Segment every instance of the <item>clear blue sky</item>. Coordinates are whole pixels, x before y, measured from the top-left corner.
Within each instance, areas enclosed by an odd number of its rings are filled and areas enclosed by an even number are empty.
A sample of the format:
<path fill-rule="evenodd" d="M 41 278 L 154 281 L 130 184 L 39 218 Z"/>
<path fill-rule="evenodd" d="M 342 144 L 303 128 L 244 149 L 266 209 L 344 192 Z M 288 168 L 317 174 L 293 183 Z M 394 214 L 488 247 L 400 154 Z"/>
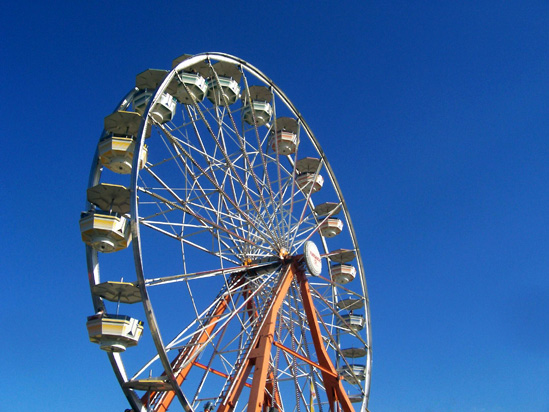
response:
<path fill-rule="evenodd" d="M 84 249 L 78 227 L 92 157 L 105 117 L 133 84 L 136 74 L 148 68 L 170 68 L 172 59 L 184 53 L 220 51 L 241 57 L 261 69 L 281 87 L 305 117 L 326 152 L 346 198 L 364 257 L 371 303 L 374 357 L 370 408 L 372 412 L 499 411 L 549 411 L 549 41 L 549 3 L 543 1 L 377 2 L 143 2 L 20 2 L 7 5 L 0 17 L 2 95 L 2 145 L 0 157 L 4 172 L 0 193 L 2 269 L 0 362 L 3 411 L 123 411 L 127 405 L 104 354 L 88 340 L 84 319 L 93 311 L 87 283 Z"/>

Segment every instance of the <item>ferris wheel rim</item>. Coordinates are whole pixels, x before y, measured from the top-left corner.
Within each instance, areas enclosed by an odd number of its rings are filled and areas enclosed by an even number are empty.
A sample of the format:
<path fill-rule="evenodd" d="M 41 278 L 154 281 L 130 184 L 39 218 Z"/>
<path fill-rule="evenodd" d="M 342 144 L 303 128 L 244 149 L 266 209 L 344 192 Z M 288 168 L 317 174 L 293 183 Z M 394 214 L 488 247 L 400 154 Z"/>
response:
<path fill-rule="evenodd" d="M 361 255 L 348 208 L 338 182 L 325 154 L 308 124 L 292 102 L 276 84 L 260 70 L 242 59 L 225 53 L 208 52 L 195 55 L 181 62 L 169 72 L 156 90 L 147 107 L 145 114 L 152 108 L 177 73 L 189 67 L 198 62 L 212 59 L 237 64 L 242 68 L 246 68 L 256 76 L 276 90 L 278 95 L 290 109 L 307 133 L 321 159 L 335 188 L 348 224 L 358 264 L 361 282 L 364 282 L 363 288 L 368 314 L 368 355 L 367 364 L 371 366 L 371 342 L 369 304 Z M 165 368 L 171 369 L 166 352 L 166 348 L 162 340 L 149 297 L 146 291 L 140 242 L 140 231 L 137 192 L 137 180 L 139 173 L 138 162 L 144 145 L 146 129 L 146 114 L 143 118 L 137 143 L 139 155 L 134 158 L 131 181 L 132 205 L 132 235 L 134 239 L 134 256 L 136 260 L 136 271 L 144 302 L 148 306 L 146 313 L 149 325 L 154 324 L 155 326 L 151 331 L 158 350 Z M 368 370 L 366 389 L 366 400 L 369 393 L 370 366 Z M 179 396 L 186 400 L 184 396 L 181 391 Z"/>
<path fill-rule="evenodd" d="M 273 81 L 252 65 L 239 58 L 223 53 L 202 53 L 189 58 L 180 63 L 169 72 L 162 83 L 158 86 L 145 111 L 137 140 L 137 154 L 133 160 L 130 189 L 131 197 L 131 228 L 133 240 L 134 260 L 138 282 L 142 297 L 148 322 L 158 354 L 173 388 L 183 405 L 188 404 L 190 412 L 192 409 L 180 388 L 177 384 L 167 354 L 166 347 L 163 342 L 158 324 L 154 316 L 153 307 L 147 289 L 143 266 L 139 217 L 138 184 L 139 170 L 138 166 L 144 144 L 147 125 L 147 115 L 151 108 L 166 89 L 170 82 L 178 72 L 190 66 L 196 62 L 210 59 L 238 64 L 241 68 L 245 68 L 276 91 L 278 96 L 292 112 L 306 132 L 321 160 L 336 191 L 347 222 L 356 256 L 359 274 L 362 284 L 363 296 L 365 301 L 367 318 L 368 366 L 368 376 L 365 384 L 366 394 L 362 409 L 364 409 L 369 395 L 369 375 L 371 360 L 371 341 L 369 304 L 362 260 L 351 218 L 341 190 L 334 173 L 324 153 L 312 131 L 301 114 L 283 92 Z M 127 397 L 129 393 L 136 395 L 132 390 L 125 390 Z M 113 363 L 117 356 L 111 356 L 111 363 Z M 99 177 L 93 179 L 94 184 L 99 181 Z M 121 377 L 120 379 L 127 381 L 127 377 Z M 128 94 L 129 95 L 135 93 L 135 89 Z M 98 174 L 96 169 L 92 174 Z M 92 179 L 90 174 L 90 188 Z M 117 366 L 120 373 L 121 367 Z"/>

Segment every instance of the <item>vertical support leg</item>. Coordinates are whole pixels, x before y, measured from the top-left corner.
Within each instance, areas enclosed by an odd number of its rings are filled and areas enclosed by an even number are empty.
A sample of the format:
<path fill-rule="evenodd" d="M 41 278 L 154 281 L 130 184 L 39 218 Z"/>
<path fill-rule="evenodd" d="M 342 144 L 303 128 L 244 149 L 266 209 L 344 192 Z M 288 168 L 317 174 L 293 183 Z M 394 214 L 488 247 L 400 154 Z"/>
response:
<path fill-rule="evenodd" d="M 300 287 L 300 292 L 303 304 L 319 364 L 323 368 L 332 372 L 332 374 L 328 374 L 321 369 L 321 373 L 329 402 L 331 412 L 338 412 L 341 410 L 344 412 L 354 412 L 354 409 L 344 389 L 340 380 L 336 378 L 337 372 L 327 353 L 322 341 L 322 337 L 318 323 L 315 309 L 306 275 L 303 271 L 299 271 L 297 276 Z"/>
<path fill-rule="evenodd" d="M 266 314 L 261 327 L 257 333 L 257 337 L 255 345 L 250 350 L 246 358 L 235 375 L 232 386 L 227 395 L 218 409 L 218 412 L 230 412 L 234 407 L 246 380 L 251 373 L 252 367 L 254 369 L 248 404 L 248 412 L 261 412 L 265 402 L 265 393 L 270 361 L 271 350 L 274 338 L 274 331 L 279 310 L 290 287 L 296 272 L 296 266 L 293 262 L 281 270 L 283 274 L 280 279 L 276 288 L 273 292 L 274 296 L 270 306 Z"/>
<path fill-rule="evenodd" d="M 224 299 L 219 302 L 211 317 L 203 330 L 193 338 L 187 348 L 181 351 L 172 363 L 172 369 L 178 369 L 182 362 L 195 355 L 197 348 L 202 344 L 207 341 L 217 325 L 217 322 L 226 310 L 231 297 L 227 295 Z M 154 392 L 150 394 L 150 402 L 155 403 L 154 412 L 166 412 L 175 396 L 175 392 L 170 391 L 168 392 Z M 177 382 L 180 387 L 193 365 L 192 361 L 184 368 L 175 373 Z M 142 402 L 148 402 L 148 398 L 147 394 L 143 397 Z"/>

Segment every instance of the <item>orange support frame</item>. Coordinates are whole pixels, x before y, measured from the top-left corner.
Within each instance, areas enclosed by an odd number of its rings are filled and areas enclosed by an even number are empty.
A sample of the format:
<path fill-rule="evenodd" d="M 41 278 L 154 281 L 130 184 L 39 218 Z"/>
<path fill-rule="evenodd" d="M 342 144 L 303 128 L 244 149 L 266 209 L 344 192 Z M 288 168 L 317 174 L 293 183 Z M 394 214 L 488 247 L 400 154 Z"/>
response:
<path fill-rule="evenodd" d="M 273 343 L 275 326 L 279 310 L 290 287 L 296 272 L 296 264 L 289 264 L 280 279 L 275 289 L 273 300 L 264 319 L 263 324 L 257 335 L 258 337 L 255 347 L 250 350 L 247 357 L 235 375 L 235 379 L 227 395 L 218 408 L 218 412 L 228 412 L 232 411 L 247 379 L 253 367 L 254 370 L 248 403 L 248 412 L 254 412 L 261 411 L 264 405 L 271 403 L 265 396 L 271 349 Z"/>
<path fill-rule="evenodd" d="M 249 350 L 248 355 L 233 377 L 227 377 L 234 381 L 216 412 L 232 412 L 244 386 L 250 387 L 250 393 L 247 412 L 262 412 L 267 406 L 281 405 L 278 391 L 274 388 L 272 371 L 269 376 L 269 367 L 272 345 L 276 346 L 301 359 L 300 355 L 274 341 L 274 333 L 279 310 L 287 294 L 292 282 L 296 278 L 299 285 L 301 297 L 318 360 L 318 365 L 309 359 L 305 360 L 320 371 L 328 399 L 331 412 L 354 412 L 352 405 L 343 387 L 336 370 L 328 355 L 323 343 L 314 305 L 305 273 L 301 268 L 301 256 L 296 256 L 287 266 L 275 288 L 273 300 L 262 325 L 258 332 L 255 346 Z M 226 296 L 217 306 L 207 325 L 176 358 L 172 363 L 173 370 L 177 370 L 183 361 L 194 356 L 198 346 L 206 342 L 215 328 L 217 322 L 228 307 L 230 296 Z M 162 398 L 153 411 L 157 412 L 166 412 L 176 394 L 171 391 L 152 393 L 150 400 L 155 396 Z M 186 367 L 176 372 L 176 378 L 178 385 L 182 384 L 193 366 L 205 367 L 194 362 L 190 362 Z M 248 307 L 249 316 L 258 316 L 252 305 Z M 246 381 L 252 370 L 254 369 L 251 386 Z M 145 405 L 148 398 L 144 396 L 142 400 Z M 267 392 L 275 394 L 273 399 Z"/>
<path fill-rule="evenodd" d="M 200 345 L 206 342 L 215 328 L 218 321 L 227 308 L 230 300 L 230 295 L 227 295 L 224 299 L 220 301 L 218 305 L 215 309 L 205 328 L 199 334 L 195 335 L 187 347 L 181 351 L 172 363 L 172 369 L 175 373 L 177 384 L 180 386 L 186 378 L 194 363 L 190 362 L 186 367 L 181 369 L 180 371 L 176 371 L 180 366 L 184 360 L 188 359 L 194 356 L 197 349 Z M 166 412 L 175 396 L 175 391 L 167 392 L 153 392 L 150 397 L 145 394 L 142 399 L 142 404 L 147 404 L 149 399 L 154 400 L 150 403 L 157 402 L 153 397 L 161 397 L 160 401 L 153 411 L 158 412 Z"/>
<path fill-rule="evenodd" d="M 320 367 L 321 374 L 324 384 L 330 406 L 331 412 L 336 412 L 336 403 L 339 403 L 343 412 L 354 412 L 354 409 L 343 387 L 336 370 L 328 355 L 322 340 L 322 336 L 318 324 L 316 312 L 305 273 L 301 270 L 298 274 L 298 279 L 302 301 L 307 318 Z"/>
<path fill-rule="evenodd" d="M 267 395 L 265 391 L 276 392 L 271 380 L 267 382 L 271 349 L 273 345 L 280 347 L 289 352 L 293 352 L 274 341 L 274 331 L 279 310 L 295 276 L 298 280 L 302 301 L 318 359 L 318 365 L 309 360 L 307 362 L 320 370 L 330 406 L 330 412 L 354 412 L 352 405 L 343 387 L 336 370 L 328 355 L 323 343 L 314 305 L 306 276 L 300 265 L 301 256 L 297 256 L 287 267 L 276 288 L 275 295 L 264 322 L 258 334 L 257 344 L 250 351 L 247 358 L 236 373 L 231 388 L 216 412 L 232 412 L 248 377 L 253 367 L 254 369 L 247 412 L 262 412 L 268 406 L 272 406 L 273 400 Z M 277 395 L 275 402 L 280 404 L 280 400 Z M 292 355 L 300 357 L 298 353 Z"/>

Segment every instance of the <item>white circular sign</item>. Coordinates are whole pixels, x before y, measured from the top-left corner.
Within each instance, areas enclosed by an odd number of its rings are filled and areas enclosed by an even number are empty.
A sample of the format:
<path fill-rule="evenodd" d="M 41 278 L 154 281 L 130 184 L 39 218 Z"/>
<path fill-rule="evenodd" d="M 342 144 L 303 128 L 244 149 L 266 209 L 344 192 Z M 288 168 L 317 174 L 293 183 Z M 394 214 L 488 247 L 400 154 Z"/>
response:
<path fill-rule="evenodd" d="M 310 274 L 314 276 L 319 276 L 321 272 L 322 268 L 322 262 L 320 254 L 318 249 L 315 243 L 311 241 L 307 241 L 304 245 L 304 254 L 306 266 Z"/>

